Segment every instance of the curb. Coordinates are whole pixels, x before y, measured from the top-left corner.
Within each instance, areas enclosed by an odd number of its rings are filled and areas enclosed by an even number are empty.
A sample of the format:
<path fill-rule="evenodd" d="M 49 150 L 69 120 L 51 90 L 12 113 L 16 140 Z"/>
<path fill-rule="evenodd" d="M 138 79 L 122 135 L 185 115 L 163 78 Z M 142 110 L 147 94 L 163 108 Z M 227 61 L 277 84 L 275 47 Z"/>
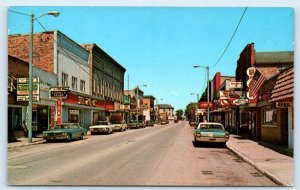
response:
<path fill-rule="evenodd" d="M 30 143 L 26 142 L 26 144 L 14 145 L 9 146 L 9 142 L 8 145 L 8 149 L 13 149 L 14 148 L 26 146 L 40 144 L 44 142 L 44 141 L 42 138 L 41 140 L 37 140 L 34 142 Z"/>
<path fill-rule="evenodd" d="M 230 144 L 227 144 L 227 148 L 242 159 L 243 160 L 255 168 L 269 178 L 274 182 L 279 185 L 282 186 L 286 186 L 291 187 L 294 185 L 292 184 L 291 184 L 282 180 L 275 176 L 273 174 L 262 167 L 259 167 L 256 163 L 251 160 L 246 156 L 244 155 L 236 149 L 230 146 Z"/>

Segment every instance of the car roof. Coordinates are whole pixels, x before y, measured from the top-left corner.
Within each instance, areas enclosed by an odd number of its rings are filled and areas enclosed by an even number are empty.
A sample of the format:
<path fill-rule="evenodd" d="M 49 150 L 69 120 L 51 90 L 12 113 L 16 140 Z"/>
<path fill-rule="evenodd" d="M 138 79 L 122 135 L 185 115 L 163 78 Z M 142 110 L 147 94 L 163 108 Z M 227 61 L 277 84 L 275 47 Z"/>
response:
<path fill-rule="evenodd" d="M 223 124 L 215 122 L 202 122 L 200 123 L 199 124 L 199 125 L 204 124 L 210 124 L 219 125 L 223 125 Z"/>

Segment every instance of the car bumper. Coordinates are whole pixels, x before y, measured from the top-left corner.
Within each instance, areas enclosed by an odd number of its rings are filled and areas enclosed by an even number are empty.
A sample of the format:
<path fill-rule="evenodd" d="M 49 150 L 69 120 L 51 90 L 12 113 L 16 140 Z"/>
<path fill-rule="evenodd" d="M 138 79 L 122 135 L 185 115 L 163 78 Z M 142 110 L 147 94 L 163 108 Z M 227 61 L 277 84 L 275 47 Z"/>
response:
<path fill-rule="evenodd" d="M 199 142 L 210 142 L 223 143 L 227 142 L 229 139 L 230 138 L 222 137 L 215 138 L 213 137 L 195 137 L 195 140 Z"/>
<path fill-rule="evenodd" d="M 94 128 L 96 129 L 90 129 L 90 132 L 93 133 L 109 133 L 109 130 L 105 129 L 98 128 L 100 129 Z"/>

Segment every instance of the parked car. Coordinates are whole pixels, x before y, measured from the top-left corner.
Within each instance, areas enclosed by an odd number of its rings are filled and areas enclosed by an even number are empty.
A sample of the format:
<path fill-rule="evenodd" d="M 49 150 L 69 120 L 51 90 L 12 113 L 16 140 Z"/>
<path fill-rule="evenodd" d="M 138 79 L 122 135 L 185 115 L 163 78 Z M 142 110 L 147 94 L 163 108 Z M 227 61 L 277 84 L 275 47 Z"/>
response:
<path fill-rule="evenodd" d="M 222 143 L 225 145 L 229 138 L 230 137 L 229 132 L 226 131 L 224 127 L 221 123 L 207 122 L 201 122 L 203 123 L 199 123 L 198 127 L 194 130 L 194 141 L 195 143 L 204 142 Z"/>
<path fill-rule="evenodd" d="M 165 125 L 169 123 L 169 121 L 168 120 L 164 120 L 160 122 L 160 125 Z"/>
<path fill-rule="evenodd" d="M 127 129 L 127 125 L 125 121 L 111 121 L 111 125 L 114 127 L 114 131 L 126 131 Z"/>
<path fill-rule="evenodd" d="M 199 123 L 196 121 L 190 121 L 189 123 L 192 128 L 193 126 L 195 130 L 196 129 Z"/>
<path fill-rule="evenodd" d="M 146 126 L 154 126 L 154 122 L 149 120 L 147 121 L 146 122 Z"/>
<path fill-rule="evenodd" d="M 42 133 L 43 139 L 47 141 L 63 139 L 69 141 L 70 141 L 73 139 L 83 139 L 83 136 L 87 134 L 87 129 L 84 128 L 80 126 L 76 123 L 62 123 L 57 125 L 52 129 L 47 130 Z"/>
<path fill-rule="evenodd" d="M 141 120 L 139 120 L 138 123 L 138 128 L 145 128 L 146 126 L 145 121 Z"/>
<path fill-rule="evenodd" d="M 138 128 L 137 121 L 136 120 L 132 120 L 127 123 L 127 128 L 130 129 L 137 129 Z"/>
<path fill-rule="evenodd" d="M 106 134 L 109 134 L 113 133 L 114 127 L 115 126 L 111 125 L 111 123 L 107 121 L 98 121 L 97 125 L 90 126 L 89 129 L 92 135 L 97 133 L 104 134 L 102 133 Z"/>
<path fill-rule="evenodd" d="M 179 121 L 180 120 L 176 119 L 175 118 L 174 123 L 178 123 Z"/>

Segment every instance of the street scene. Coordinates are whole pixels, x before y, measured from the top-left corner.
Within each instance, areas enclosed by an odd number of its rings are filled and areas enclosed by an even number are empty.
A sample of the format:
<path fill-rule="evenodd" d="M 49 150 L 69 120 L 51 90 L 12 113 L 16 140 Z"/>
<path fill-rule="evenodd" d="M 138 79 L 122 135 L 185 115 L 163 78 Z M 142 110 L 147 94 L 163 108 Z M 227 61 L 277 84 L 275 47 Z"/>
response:
<path fill-rule="evenodd" d="M 84 186 L 189 186 L 215 187 L 234 186 L 259 187 L 294 186 L 294 8 L 282 7 L 265 8 L 243 7 L 224 8 L 220 7 L 30 7 L 14 6 L 8 8 L 8 39 L 7 146 L 7 185 L 12 186 L 44 185 L 57 186 L 71 185 Z"/>

